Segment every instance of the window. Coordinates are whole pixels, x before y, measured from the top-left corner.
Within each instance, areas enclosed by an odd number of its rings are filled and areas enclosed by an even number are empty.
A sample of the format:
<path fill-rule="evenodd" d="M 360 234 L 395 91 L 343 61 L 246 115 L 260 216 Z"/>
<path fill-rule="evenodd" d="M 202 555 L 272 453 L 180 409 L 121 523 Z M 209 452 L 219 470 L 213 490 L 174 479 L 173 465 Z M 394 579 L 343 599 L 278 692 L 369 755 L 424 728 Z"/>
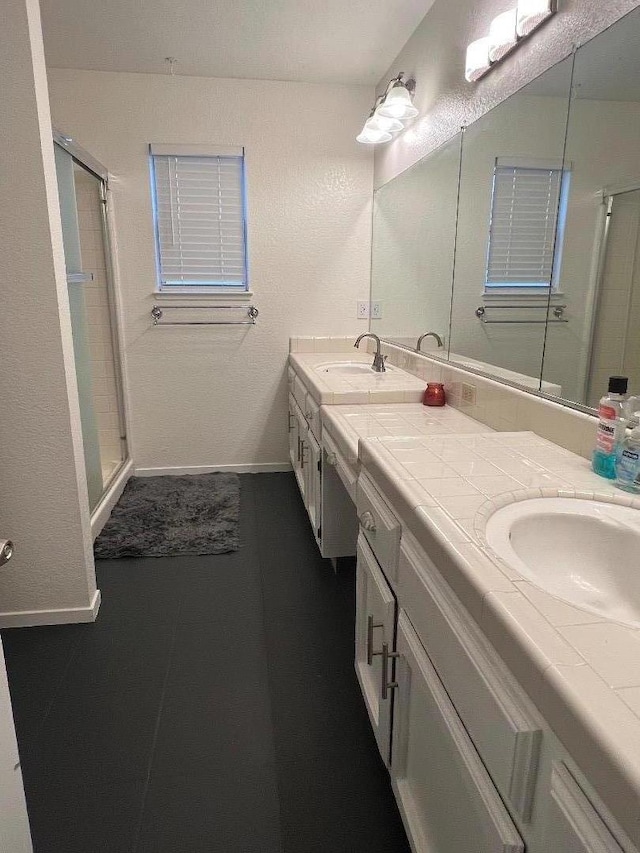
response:
<path fill-rule="evenodd" d="M 211 151 L 198 146 L 170 146 L 152 145 L 150 149 L 159 289 L 209 293 L 213 290 L 246 290 L 248 286 L 247 271 L 244 160 L 243 148 Z"/>
<path fill-rule="evenodd" d="M 499 291 L 503 288 L 549 289 L 554 287 L 558 277 L 568 190 L 568 174 L 559 166 L 527 165 L 506 165 L 496 160 L 493 183 L 493 192 L 485 286 L 486 293 Z"/>

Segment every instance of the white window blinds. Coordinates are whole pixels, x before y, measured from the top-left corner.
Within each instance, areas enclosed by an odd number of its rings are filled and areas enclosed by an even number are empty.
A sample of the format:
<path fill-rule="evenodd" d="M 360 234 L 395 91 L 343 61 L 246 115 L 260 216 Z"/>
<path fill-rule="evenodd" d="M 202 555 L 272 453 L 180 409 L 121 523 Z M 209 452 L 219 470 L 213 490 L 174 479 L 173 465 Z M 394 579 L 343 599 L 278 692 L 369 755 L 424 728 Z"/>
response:
<path fill-rule="evenodd" d="M 182 288 L 247 288 L 246 240 L 244 193 L 244 166 L 242 148 L 236 152 L 204 156 L 193 153 L 165 153 L 164 146 L 151 146 L 153 173 L 159 286 Z"/>
<path fill-rule="evenodd" d="M 550 287 L 554 273 L 554 257 L 562 183 L 562 169 L 499 165 L 495 167 L 486 278 L 487 288 L 502 287 Z"/>

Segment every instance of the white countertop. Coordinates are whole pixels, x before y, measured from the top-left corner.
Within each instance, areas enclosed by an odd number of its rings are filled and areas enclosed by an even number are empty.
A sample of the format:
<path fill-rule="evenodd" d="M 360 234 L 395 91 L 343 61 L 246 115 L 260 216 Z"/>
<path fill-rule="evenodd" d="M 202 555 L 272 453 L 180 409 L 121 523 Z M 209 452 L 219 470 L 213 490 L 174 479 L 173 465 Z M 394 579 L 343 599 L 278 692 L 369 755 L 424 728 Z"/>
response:
<path fill-rule="evenodd" d="M 530 432 L 477 434 L 428 435 L 421 437 L 384 436 L 360 439 L 360 459 L 400 515 L 401 520 L 421 544 L 570 752 L 604 798 L 637 845 L 640 841 L 640 631 L 567 604 L 532 585 L 494 556 L 483 540 L 487 516 L 504 504 L 533 497 L 567 496 L 603 500 L 640 507 L 640 502 L 593 473 L 588 461 Z"/>
<path fill-rule="evenodd" d="M 383 404 L 322 406 L 321 411 L 323 429 L 327 429 L 347 461 L 353 465 L 358 464 L 358 443 L 360 438 L 390 436 L 430 436 L 472 433 L 493 433 L 491 428 L 469 417 L 451 406 L 437 407 L 428 407 L 420 403 L 400 403 L 398 404 Z"/>
<path fill-rule="evenodd" d="M 366 404 L 371 403 L 420 403 L 427 382 L 396 367 L 392 367 L 384 373 L 357 374 L 345 375 L 321 372 L 315 368 L 325 363 L 346 362 L 356 362 L 371 365 L 373 358 L 372 354 L 352 348 L 351 352 L 290 353 L 290 363 L 305 386 L 318 405 Z"/>

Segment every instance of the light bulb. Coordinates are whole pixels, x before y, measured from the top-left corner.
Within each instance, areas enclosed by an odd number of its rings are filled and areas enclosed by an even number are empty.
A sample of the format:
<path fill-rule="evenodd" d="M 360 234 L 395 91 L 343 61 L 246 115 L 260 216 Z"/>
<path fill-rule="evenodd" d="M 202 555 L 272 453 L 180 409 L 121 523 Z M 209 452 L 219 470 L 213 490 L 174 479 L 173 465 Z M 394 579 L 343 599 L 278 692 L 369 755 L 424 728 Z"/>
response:
<path fill-rule="evenodd" d="M 490 26 L 489 37 L 489 46 L 488 53 L 489 59 L 493 62 L 499 61 L 517 44 L 516 23 L 517 11 L 515 8 L 497 16 L 492 22 Z"/>
<path fill-rule="evenodd" d="M 410 93 L 403 83 L 396 83 L 375 111 L 377 115 L 398 120 L 412 118 L 418 115 L 418 111 L 413 105 Z"/>
<path fill-rule="evenodd" d="M 554 13 L 554 0 L 518 0 L 516 24 L 516 31 L 518 36 L 523 37 L 529 34 L 539 26 L 549 17 Z"/>
<path fill-rule="evenodd" d="M 356 137 L 356 141 L 363 144 L 377 144 L 390 141 L 392 137 L 389 132 L 381 130 L 375 130 L 367 127 L 366 122 L 360 134 Z"/>
<path fill-rule="evenodd" d="M 365 128 L 392 133 L 393 133 L 403 130 L 404 126 L 400 120 L 380 115 L 376 111 L 374 114 L 368 118 L 365 124 Z"/>
<path fill-rule="evenodd" d="M 470 82 L 474 82 L 480 78 L 491 66 L 491 62 L 489 58 L 489 45 L 490 39 L 484 36 L 468 45 L 466 56 L 465 78 Z"/>

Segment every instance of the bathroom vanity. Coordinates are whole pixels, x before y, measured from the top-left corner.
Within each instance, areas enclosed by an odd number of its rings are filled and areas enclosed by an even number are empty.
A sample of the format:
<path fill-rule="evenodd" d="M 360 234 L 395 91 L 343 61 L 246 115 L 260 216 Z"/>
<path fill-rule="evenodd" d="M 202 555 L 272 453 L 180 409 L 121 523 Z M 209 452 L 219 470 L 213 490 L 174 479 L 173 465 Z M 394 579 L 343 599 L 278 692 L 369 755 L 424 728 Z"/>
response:
<path fill-rule="evenodd" d="M 486 541 L 486 521 L 503 507 L 543 498 L 596 500 L 637 509 L 640 503 L 591 473 L 587 459 L 528 430 L 499 431 L 451 406 L 430 410 L 417 402 L 429 371 L 438 370 L 437 363 L 424 359 L 424 379 L 403 371 L 396 363 L 382 381 L 356 369 L 346 378 L 330 365 L 370 364 L 371 355 L 350 352 L 334 340 L 334 352 L 292 352 L 289 370 L 289 431 L 292 462 L 321 552 L 330 557 L 357 551 L 355 668 L 380 753 L 387 767 L 412 848 L 417 853 L 551 853 L 637 853 L 640 847 L 640 629 L 557 597 L 522 575 L 492 551 Z M 311 338 L 296 346 L 323 347 Z"/>

